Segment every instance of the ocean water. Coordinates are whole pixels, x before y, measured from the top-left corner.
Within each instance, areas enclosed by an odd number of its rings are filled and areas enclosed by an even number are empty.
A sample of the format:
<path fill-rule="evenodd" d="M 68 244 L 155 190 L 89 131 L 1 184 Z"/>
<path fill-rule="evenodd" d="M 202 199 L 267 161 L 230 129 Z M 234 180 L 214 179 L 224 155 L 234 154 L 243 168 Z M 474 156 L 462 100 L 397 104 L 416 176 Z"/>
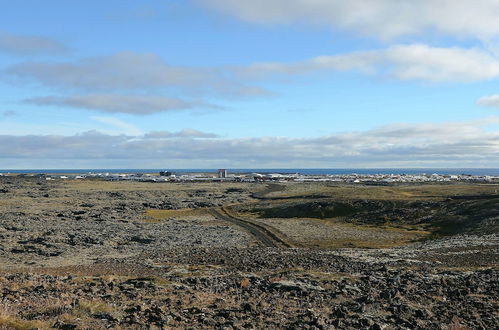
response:
<path fill-rule="evenodd" d="M 499 168 L 335 168 L 327 169 L 323 168 L 319 169 L 302 168 L 284 169 L 266 169 L 262 168 L 246 169 L 229 169 L 226 170 L 230 173 L 251 173 L 255 172 L 260 173 L 298 173 L 308 175 L 328 175 L 363 174 L 431 174 L 435 173 L 440 174 L 457 174 L 480 175 L 486 175 L 499 176 Z M 0 173 L 25 173 L 30 174 L 43 173 L 47 174 L 56 173 L 81 174 L 90 173 L 156 173 L 167 170 L 177 174 L 217 172 L 217 169 L 168 169 L 163 169 L 15 169 L 0 169 Z"/>

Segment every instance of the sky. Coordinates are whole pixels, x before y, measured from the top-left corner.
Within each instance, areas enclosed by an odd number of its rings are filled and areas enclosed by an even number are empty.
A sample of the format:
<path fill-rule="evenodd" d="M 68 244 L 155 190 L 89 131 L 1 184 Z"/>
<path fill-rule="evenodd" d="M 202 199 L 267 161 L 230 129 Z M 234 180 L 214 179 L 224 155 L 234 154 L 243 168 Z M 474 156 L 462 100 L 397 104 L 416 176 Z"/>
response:
<path fill-rule="evenodd" d="M 0 169 L 127 168 L 336 168 L 499 167 L 499 0 L 251 0 L 110 0 L 104 1 L 30 0 L 0 1 Z"/>

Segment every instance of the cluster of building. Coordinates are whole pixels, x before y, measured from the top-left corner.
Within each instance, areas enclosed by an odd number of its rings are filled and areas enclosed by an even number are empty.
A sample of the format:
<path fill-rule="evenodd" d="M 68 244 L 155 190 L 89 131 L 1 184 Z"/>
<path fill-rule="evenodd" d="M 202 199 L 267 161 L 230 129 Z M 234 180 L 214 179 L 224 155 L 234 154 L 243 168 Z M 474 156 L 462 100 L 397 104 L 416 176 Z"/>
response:
<path fill-rule="evenodd" d="M 42 178 L 46 180 L 77 179 L 95 178 L 110 181 L 132 181 L 155 182 L 176 182 L 203 181 L 222 182 L 226 181 L 241 182 L 328 182 L 369 184 L 378 185 L 388 185 L 394 183 L 429 182 L 480 182 L 499 183 L 499 176 L 483 175 L 457 174 L 357 174 L 341 174 L 311 175 L 296 173 L 292 174 L 286 173 L 235 173 L 229 174 L 226 169 L 220 169 L 216 172 L 200 173 L 187 173 L 177 174 L 171 171 L 160 171 L 158 174 L 154 173 L 109 173 L 107 172 L 99 173 L 61 174 L 20 174 L 17 176 L 26 176 Z M 0 176 L 9 175 L 0 172 Z"/>
<path fill-rule="evenodd" d="M 316 176 L 298 175 L 293 181 L 300 182 L 323 181 L 353 183 L 376 184 L 406 183 L 417 182 L 495 182 L 499 183 L 499 176 L 481 175 L 457 174 L 393 174 L 354 174 L 342 175 L 322 175 Z"/>
<path fill-rule="evenodd" d="M 495 182 L 499 183 L 499 176 L 459 174 L 372 174 L 347 174 L 337 175 L 333 174 L 323 175 L 311 175 L 296 173 L 291 174 L 287 173 L 231 173 L 230 175 L 226 169 L 221 169 L 214 173 L 190 173 L 178 174 L 168 171 L 161 171 L 159 175 L 153 174 L 112 174 L 106 173 L 101 176 L 107 180 L 128 180 L 158 182 L 210 181 L 219 182 L 227 181 L 242 182 L 327 182 L 377 184 L 381 185 L 385 184 L 419 182 Z"/>

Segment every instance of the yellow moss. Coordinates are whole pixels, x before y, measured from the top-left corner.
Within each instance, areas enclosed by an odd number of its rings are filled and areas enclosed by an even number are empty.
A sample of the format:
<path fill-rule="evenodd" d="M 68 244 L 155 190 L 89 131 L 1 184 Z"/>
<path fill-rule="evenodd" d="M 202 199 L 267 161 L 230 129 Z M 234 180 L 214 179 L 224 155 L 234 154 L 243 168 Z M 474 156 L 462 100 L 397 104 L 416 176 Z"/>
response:
<path fill-rule="evenodd" d="M 88 301 L 90 300 L 81 300 L 76 307 L 76 310 L 83 313 L 84 314 L 95 314 L 100 312 L 103 313 L 109 313 L 111 314 L 115 312 L 115 308 L 112 306 L 102 301 L 94 300 Z"/>
<path fill-rule="evenodd" d="M 4 329 L 2 328 L 19 330 L 40 329 L 48 329 L 51 327 L 48 323 L 40 321 L 30 321 L 24 320 L 8 315 L 0 315 L 0 329 Z"/>

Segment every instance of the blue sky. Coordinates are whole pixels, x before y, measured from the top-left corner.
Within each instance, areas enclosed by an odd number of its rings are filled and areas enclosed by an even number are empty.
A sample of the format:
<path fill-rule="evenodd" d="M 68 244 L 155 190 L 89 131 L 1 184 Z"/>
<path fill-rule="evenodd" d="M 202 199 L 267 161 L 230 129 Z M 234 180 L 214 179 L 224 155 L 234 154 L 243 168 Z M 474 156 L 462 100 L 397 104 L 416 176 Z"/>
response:
<path fill-rule="evenodd" d="M 83 1 L 5 1 L 0 17 L 0 168 L 71 168 L 124 167 L 128 168 L 285 167 L 499 167 L 499 2 L 492 0 L 395 1 L 275 0 L 242 2 L 237 0 Z"/>

